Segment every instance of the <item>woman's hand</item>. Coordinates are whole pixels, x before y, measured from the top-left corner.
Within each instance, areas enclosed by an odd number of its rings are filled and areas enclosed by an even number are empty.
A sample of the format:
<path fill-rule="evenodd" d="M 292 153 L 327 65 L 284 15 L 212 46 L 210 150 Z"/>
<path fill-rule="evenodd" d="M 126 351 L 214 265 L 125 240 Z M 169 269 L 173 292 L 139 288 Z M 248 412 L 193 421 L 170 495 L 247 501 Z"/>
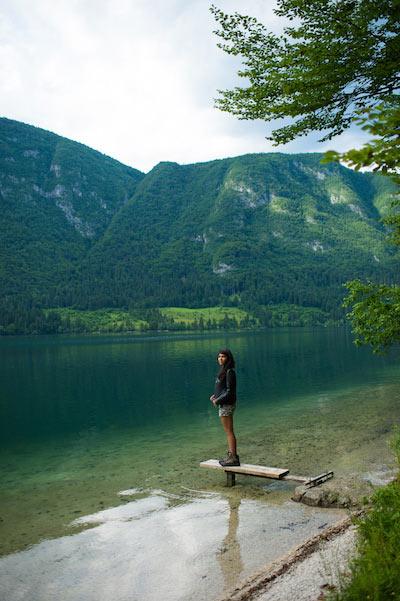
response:
<path fill-rule="evenodd" d="M 215 396 L 214 393 L 210 398 L 210 400 L 213 404 L 215 407 L 216 403 Z"/>

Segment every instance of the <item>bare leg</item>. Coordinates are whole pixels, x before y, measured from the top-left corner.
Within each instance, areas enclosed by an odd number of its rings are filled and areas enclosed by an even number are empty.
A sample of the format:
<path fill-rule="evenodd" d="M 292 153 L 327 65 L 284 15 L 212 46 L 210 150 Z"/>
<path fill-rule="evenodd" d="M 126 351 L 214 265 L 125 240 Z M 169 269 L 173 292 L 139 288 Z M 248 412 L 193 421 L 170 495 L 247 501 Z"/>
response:
<path fill-rule="evenodd" d="M 227 438 L 228 446 L 229 450 L 232 454 L 236 456 L 237 452 L 236 439 L 233 428 L 233 416 L 231 415 L 229 416 L 221 416 L 221 422 L 226 434 Z"/>

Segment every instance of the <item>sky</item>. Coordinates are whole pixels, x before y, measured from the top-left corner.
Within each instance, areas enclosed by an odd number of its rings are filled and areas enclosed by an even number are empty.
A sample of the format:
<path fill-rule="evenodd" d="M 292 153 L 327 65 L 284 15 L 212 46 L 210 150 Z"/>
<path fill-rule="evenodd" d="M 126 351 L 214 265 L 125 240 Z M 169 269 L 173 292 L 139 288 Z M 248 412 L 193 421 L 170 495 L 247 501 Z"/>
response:
<path fill-rule="evenodd" d="M 161 161 L 192 163 L 256 152 L 320 152 L 333 148 L 340 151 L 360 145 L 366 137 L 354 127 L 332 141 L 319 144 L 317 134 L 302 138 L 283 146 L 273 146 L 266 138 L 272 126 L 261 121 L 242 121 L 213 107 L 218 89 L 228 89 L 239 82 L 236 73 L 241 64 L 238 59 L 227 55 L 217 47 L 216 24 L 209 10 L 212 1 L 204 0 L 56 0 L 0 0 L 0 116 L 35 125 L 89 146 L 126 164 L 146 172 Z M 214 0 L 215 4 L 226 12 L 238 12 L 256 16 L 274 32 L 280 32 L 284 24 L 273 12 L 275 0 Z"/>

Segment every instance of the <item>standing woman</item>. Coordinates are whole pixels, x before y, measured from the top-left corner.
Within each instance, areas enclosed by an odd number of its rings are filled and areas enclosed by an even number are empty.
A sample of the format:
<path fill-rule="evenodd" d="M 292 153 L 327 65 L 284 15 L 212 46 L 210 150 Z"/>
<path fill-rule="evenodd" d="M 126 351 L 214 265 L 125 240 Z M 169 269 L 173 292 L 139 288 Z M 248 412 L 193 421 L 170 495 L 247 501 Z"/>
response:
<path fill-rule="evenodd" d="M 228 445 L 228 453 L 226 458 L 219 460 L 219 463 L 223 466 L 239 466 L 240 462 L 237 454 L 236 439 L 233 428 L 233 416 L 236 406 L 236 381 L 235 362 L 232 353 L 229 349 L 221 349 L 217 356 L 217 361 L 220 367 L 215 384 L 215 390 L 210 399 L 214 406 L 218 406 L 222 425 L 226 433 Z"/>

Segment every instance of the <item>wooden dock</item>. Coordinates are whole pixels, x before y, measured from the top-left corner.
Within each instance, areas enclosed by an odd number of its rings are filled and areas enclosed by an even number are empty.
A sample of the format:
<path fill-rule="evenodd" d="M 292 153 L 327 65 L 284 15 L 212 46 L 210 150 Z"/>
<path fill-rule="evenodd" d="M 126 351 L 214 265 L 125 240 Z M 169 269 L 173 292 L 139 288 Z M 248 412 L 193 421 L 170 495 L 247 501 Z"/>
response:
<path fill-rule="evenodd" d="M 289 469 L 278 468 L 249 464 L 241 464 L 240 466 L 224 467 L 220 465 L 218 460 L 214 459 L 211 459 L 200 463 L 200 467 L 225 471 L 227 475 L 227 486 L 235 486 L 235 474 L 241 474 L 265 478 L 299 482 L 304 485 L 309 487 L 316 486 L 333 477 L 333 471 L 325 472 L 317 476 L 313 477 L 298 476 L 289 474 Z"/>

